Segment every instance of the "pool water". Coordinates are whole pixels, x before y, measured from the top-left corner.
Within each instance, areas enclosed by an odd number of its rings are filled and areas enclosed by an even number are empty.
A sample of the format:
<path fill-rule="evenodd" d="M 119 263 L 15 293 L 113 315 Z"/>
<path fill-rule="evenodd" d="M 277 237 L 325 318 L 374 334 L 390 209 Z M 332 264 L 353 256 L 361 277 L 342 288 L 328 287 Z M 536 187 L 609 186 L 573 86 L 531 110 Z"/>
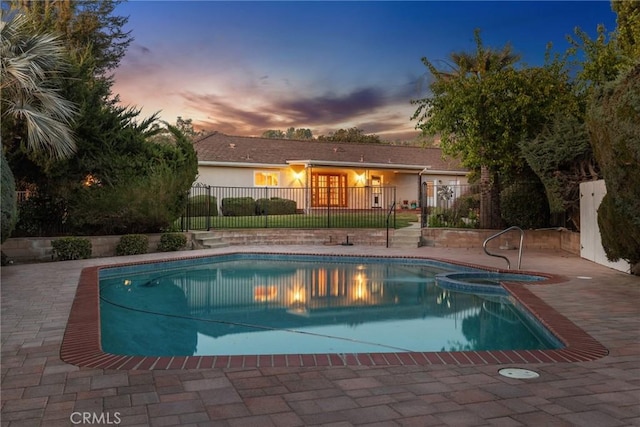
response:
<path fill-rule="evenodd" d="M 437 286 L 437 276 L 457 270 L 455 265 L 417 260 L 358 257 L 324 257 L 239 254 L 177 263 L 145 264 L 135 267 L 105 269 L 100 272 L 100 314 L 102 349 L 111 354 L 150 356 L 229 355 L 407 352 L 544 349 L 557 348 L 559 342 L 529 315 L 513 303 L 507 292 L 474 292 L 472 286 L 460 292 Z"/>

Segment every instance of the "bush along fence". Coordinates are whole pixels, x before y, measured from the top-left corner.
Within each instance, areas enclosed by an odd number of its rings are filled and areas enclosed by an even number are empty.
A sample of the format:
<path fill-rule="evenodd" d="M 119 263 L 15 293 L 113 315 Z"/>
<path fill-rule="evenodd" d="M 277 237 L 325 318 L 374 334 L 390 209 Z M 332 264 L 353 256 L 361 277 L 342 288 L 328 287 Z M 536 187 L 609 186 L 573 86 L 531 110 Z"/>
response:
<path fill-rule="evenodd" d="M 186 210 L 180 221 L 179 227 L 183 230 L 200 230 L 242 228 L 375 228 L 396 227 L 395 201 L 396 193 L 395 187 L 325 187 L 303 188 L 262 187 L 225 187 L 198 184 L 192 187 Z"/>
<path fill-rule="evenodd" d="M 461 185 L 453 185 L 439 184 L 431 182 L 425 182 L 422 187 L 420 204 L 421 208 L 421 223 L 422 227 L 444 227 L 467 228 L 477 228 L 479 224 L 480 202 L 480 186 L 467 184 Z"/>
<path fill-rule="evenodd" d="M 479 184 L 466 184 L 460 185 L 429 183 L 422 184 L 420 203 L 422 227 L 483 228 L 480 219 L 482 188 Z M 520 181 L 505 186 L 501 189 L 499 197 L 499 205 L 489 200 L 488 211 L 491 216 L 498 209 L 504 227 L 515 225 L 525 229 L 533 229 L 554 226 L 565 226 L 562 215 L 550 216 L 549 208 L 543 186 L 538 182 Z"/>

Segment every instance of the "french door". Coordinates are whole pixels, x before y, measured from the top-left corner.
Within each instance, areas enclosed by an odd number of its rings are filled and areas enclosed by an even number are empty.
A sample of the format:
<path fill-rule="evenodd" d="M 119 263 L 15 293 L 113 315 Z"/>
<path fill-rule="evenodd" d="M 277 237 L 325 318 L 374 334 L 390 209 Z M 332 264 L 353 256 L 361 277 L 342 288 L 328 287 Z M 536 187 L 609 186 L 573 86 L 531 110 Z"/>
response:
<path fill-rule="evenodd" d="M 335 207 L 347 207 L 347 174 L 323 173 L 313 173 L 311 186 L 312 194 L 312 207 L 324 207 L 328 206 Z"/>

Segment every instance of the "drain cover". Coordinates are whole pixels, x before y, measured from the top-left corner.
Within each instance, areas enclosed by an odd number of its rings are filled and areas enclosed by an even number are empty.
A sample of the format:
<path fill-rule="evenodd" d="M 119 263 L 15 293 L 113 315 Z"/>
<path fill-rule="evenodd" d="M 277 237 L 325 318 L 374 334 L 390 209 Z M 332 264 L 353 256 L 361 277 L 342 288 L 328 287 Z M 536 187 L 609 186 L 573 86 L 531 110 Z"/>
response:
<path fill-rule="evenodd" d="M 517 368 L 505 368 L 499 370 L 499 374 L 506 377 L 510 378 L 521 379 L 530 379 L 539 377 L 538 373 L 530 370 Z"/>

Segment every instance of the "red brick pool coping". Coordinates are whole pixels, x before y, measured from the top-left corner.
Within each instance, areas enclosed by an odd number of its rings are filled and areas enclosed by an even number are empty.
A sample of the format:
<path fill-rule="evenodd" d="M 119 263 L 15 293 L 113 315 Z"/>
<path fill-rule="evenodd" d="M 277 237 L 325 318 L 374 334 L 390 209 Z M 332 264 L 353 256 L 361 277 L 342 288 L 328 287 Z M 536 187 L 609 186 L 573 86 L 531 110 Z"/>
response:
<path fill-rule="evenodd" d="M 100 334 L 99 269 L 198 258 L 215 257 L 220 255 L 207 255 L 198 257 L 183 257 L 160 261 L 156 260 L 91 267 L 82 270 L 61 346 L 60 358 L 67 363 L 82 367 L 129 370 L 192 369 L 264 367 L 302 367 L 355 365 L 376 366 L 407 365 L 441 365 L 446 364 L 463 365 L 516 364 L 578 362 L 594 361 L 607 355 L 609 350 L 565 317 L 548 305 L 520 283 L 502 282 L 505 289 L 563 343 L 564 348 L 549 350 L 517 350 L 438 352 L 323 354 L 294 354 L 213 356 L 177 356 L 173 357 L 131 356 L 111 354 L 102 351 Z M 527 285 L 540 286 L 555 284 L 567 281 L 565 277 L 536 272 L 517 271 L 517 273 L 545 276 L 546 280 L 527 283 Z M 389 256 L 388 258 L 424 259 L 489 270 L 482 266 L 428 257 L 409 256 L 405 257 Z M 489 271 L 514 273 L 514 271 L 493 268 Z M 272 255 L 291 255 L 291 253 L 268 253 Z M 248 254 L 230 252 L 222 255 Z M 295 255 L 318 255 L 297 253 Z M 385 258 L 377 255 L 370 258 Z"/>

